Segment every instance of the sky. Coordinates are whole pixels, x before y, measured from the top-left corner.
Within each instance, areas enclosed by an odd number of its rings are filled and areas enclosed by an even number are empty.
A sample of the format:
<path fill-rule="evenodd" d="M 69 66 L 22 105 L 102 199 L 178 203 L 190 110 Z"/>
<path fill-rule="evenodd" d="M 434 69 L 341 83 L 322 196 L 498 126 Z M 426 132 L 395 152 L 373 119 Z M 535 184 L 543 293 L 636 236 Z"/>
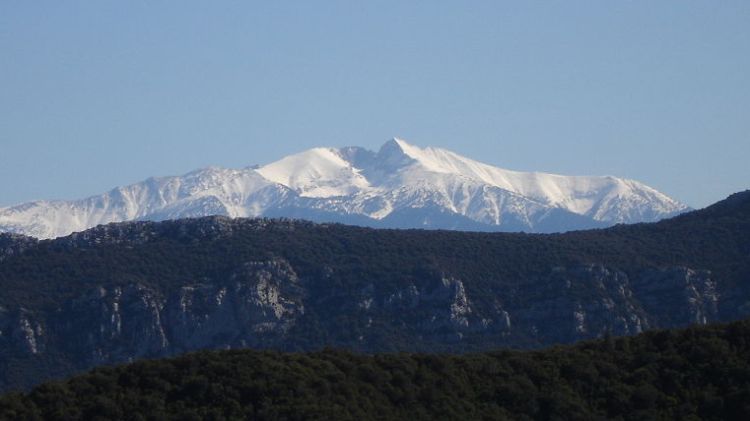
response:
<path fill-rule="evenodd" d="M 0 207 L 37 199 L 76 199 L 155 176 L 175 175 L 211 165 L 235 168 L 267 163 L 311 147 L 359 145 L 374 150 L 394 136 L 416 145 L 442 147 L 474 159 L 508 169 L 578 175 L 611 175 L 639 180 L 697 209 L 750 186 L 750 3 L 746 1 L 405 1 L 210 1 L 41 1 L 5 0 L 0 3 Z"/>

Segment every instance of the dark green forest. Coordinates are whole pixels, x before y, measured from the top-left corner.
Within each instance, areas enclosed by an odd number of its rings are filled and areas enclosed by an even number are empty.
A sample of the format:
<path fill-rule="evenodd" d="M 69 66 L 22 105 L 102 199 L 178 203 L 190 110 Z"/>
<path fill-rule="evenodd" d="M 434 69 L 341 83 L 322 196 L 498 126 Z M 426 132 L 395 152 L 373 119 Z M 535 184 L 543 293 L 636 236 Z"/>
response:
<path fill-rule="evenodd" d="M 302 278 L 325 278 L 329 288 L 357 290 L 370 283 L 387 288 L 437 273 L 471 281 L 472 289 L 483 291 L 519 285 L 555 267 L 579 264 L 601 263 L 634 273 L 648 267 L 683 266 L 710 269 L 723 283 L 722 288 L 735 288 L 750 274 L 750 191 L 745 191 L 707 208 L 656 223 L 624 225 L 603 229 L 554 234 L 493 233 L 415 230 L 387 230 L 289 220 L 255 219 L 234 219 L 215 217 L 157 222 L 127 222 L 98 227 L 66 237 L 32 243 L 0 233 L 0 251 L 9 250 L 8 257 L 0 261 L 0 306 L 21 306 L 34 310 L 54 310 L 63 301 L 94 285 L 108 286 L 137 282 L 167 290 L 191 280 L 215 280 L 224 278 L 237 268 L 238 262 L 278 258 L 288 260 Z"/>
<path fill-rule="evenodd" d="M 144 361 L 122 366 L 99 368 L 70 380 L 43 384 L 27 394 L 9 393 L 0 398 L 0 418 L 19 420 L 52 419 L 59 420 L 90 419 L 158 420 L 307 419 L 540 419 L 615 419 L 632 420 L 655 419 L 748 419 L 750 415 L 750 320 L 721 325 L 649 332 L 633 337 L 611 337 L 570 346 L 560 346 L 540 351 L 499 351 L 464 355 L 424 354 L 359 354 L 330 349 L 311 353 L 283 353 L 271 351 L 204 351 L 169 359 Z"/>

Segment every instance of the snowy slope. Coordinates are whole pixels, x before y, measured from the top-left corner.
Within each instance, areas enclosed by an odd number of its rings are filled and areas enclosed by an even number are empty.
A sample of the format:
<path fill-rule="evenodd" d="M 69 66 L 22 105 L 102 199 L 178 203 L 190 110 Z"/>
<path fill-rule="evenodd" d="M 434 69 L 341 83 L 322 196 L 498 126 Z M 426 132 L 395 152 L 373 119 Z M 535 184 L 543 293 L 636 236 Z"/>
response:
<path fill-rule="evenodd" d="M 487 165 L 440 148 L 421 148 L 393 138 L 376 152 L 357 147 L 311 149 L 255 169 L 249 168 L 237 170 L 212 167 L 195 171 L 181 176 L 150 178 L 140 183 L 114 189 L 104 194 L 74 201 L 38 201 L 0 209 L 0 231 L 16 232 L 41 238 L 52 238 L 105 223 L 140 219 L 157 220 L 218 214 L 236 217 L 259 216 L 283 216 L 384 227 L 417 227 L 484 230 L 546 232 L 605 226 L 615 224 L 658 220 L 687 210 L 686 206 L 640 182 L 612 177 L 572 176 L 511 171 Z"/>
<path fill-rule="evenodd" d="M 315 197 L 319 198 L 350 195 L 370 187 L 368 180 L 360 174 L 358 169 L 354 168 L 350 162 L 346 161 L 338 150 L 331 148 L 316 148 L 298 154 L 292 155 L 258 169 L 257 173 L 271 181 L 288 187 L 296 191 L 303 197 Z"/>
<path fill-rule="evenodd" d="M 472 160 L 443 149 L 414 147 L 399 139 L 393 139 L 381 149 L 381 154 L 396 155 L 400 154 L 413 160 L 391 180 L 391 185 L 411 185 L 426 181 L 438 187 L 459 180 L 467 180 L 513 193 L 551 207 L 564 209 L 577 214 L 588 216 L 596 220 L 617 223 L 655 220 L 666 215 L 685 210 L 685 206 L 661 193 L 636 181 L 606 176 L 565 176 L 535 172 L 531 173 L 512 171 L 495 167 Z"/>

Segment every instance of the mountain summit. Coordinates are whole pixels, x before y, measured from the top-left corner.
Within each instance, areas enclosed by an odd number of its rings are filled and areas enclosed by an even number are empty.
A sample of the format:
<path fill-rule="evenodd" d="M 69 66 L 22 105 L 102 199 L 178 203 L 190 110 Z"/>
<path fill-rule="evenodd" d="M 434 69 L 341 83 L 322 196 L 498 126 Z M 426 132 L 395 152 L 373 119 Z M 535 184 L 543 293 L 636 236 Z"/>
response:
<path fill-rule="evenodd" d="M 530 173 L 507 170 L 481 163 L 441 148 L 421 148 L 394 137 L 376 152 L 358 147 L 316 148 L 286 157 L 264 166 L 234 170 L 214 167 L 197 170 L 181 176 L 151 178 L 136 184 L 116 188 L 104 194 L 74 201 L 36 201 L 0 209 L 0 231 L 13 232 L 41 238 L 53 238 L 106 223 L 133 220 L 159 220 L 212 215 L 290 217 L 380 227 L 457 229 L 491 231 L 553 232 L 605 226 L 614 224 L 654 221 L 680 213 L 688 209 L 685 205 L 639 182 L 607 176 L 566 176 L 534 172 Z"/>

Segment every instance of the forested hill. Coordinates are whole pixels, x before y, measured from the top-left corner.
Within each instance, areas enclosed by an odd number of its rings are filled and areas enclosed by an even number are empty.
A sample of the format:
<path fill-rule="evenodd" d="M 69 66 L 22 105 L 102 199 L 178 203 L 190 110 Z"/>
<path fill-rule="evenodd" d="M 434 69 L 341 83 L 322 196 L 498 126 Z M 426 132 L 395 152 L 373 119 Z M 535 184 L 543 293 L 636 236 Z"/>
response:
<path fill-rule="evenodd" d="M 546 235 L 409 230 L 382 230 L 290 220 L 208 218 L 112 224 L 53 240 L 38 241 L 25 237 L 0 235 L 0 389 L 28 387 L 48 378 L 66 375 L 98 365 L 175 354 L 206 348 L 262 348 L 284 350 L 315 350 L 328 346 L 369 352 L 392 351 L 431 351 L 464 352 L 506 347 L 532 348 L 611 335 L 635 334 L 645 330 L 741 319 L 750 315 L 750 193 L 746 190 L 708 208 L 652 224 L 624 225 L 606 229 Z"/>
<path fill-rule="evenodd" d="M 0 234 L 0 261 L 7 260 L 0 268 L 0 281 L 5 292 L 0 298 L 0 304 L 9 304 L 31 291 L 33 296 L 26 304 L 34 307 L 52 304 L 77 293 L 80 287 L 91 282 L 119 284 L 129 274 L 141 281 L 161 287 L 192 278 L 222 276 L 238 261 L 283 258 L 308 276 L 332 269 L 346 276 L 358 271 L 384 278 L 403 278 L 405 273 L 423 270 L 441 272 L 462 278 L 490 277 L 499 280 L 546 271 L 555 265 L 605 263 L 624 268 L 676 266 L 700 267 L 733 274 L 748 263 L 750 251 L 750 193 L 749 189 L 708 207 L 655 223 L 620 225 L 611 228 L 555 234 L 489 233 L 428 230 L 398 230 L 376 229 L 284 219 L 254 219 L 211 217 L 150 222 L 129 222 L 104 225 L 57 239 L 40 241 L 14 234 Z"/>
<path fill-rule="evenodd" d="M 541 351 L 498 351 L 460 356 L 413 354 L 383 354 L 371 356 L 331 350 L 311 353 L 285 353 L 247 350 L 192 353 L 178 358 L 147 361 L 111 368 L 100 368 L 67 381 L 45 384 L 26 394 L 11 393 L 0 398 L 0 419 L 33 419 L 75 420 L 80 419 L 164 420 L 247 419 L 409 419 L 414 420 L 523 419 L 621 419 L 625 420 L 668 419 L 742 420 L 750 416 L 750 322 L 744 321 L 725 325 L 650 332 L 633 337 L 609 338 Z"/>

